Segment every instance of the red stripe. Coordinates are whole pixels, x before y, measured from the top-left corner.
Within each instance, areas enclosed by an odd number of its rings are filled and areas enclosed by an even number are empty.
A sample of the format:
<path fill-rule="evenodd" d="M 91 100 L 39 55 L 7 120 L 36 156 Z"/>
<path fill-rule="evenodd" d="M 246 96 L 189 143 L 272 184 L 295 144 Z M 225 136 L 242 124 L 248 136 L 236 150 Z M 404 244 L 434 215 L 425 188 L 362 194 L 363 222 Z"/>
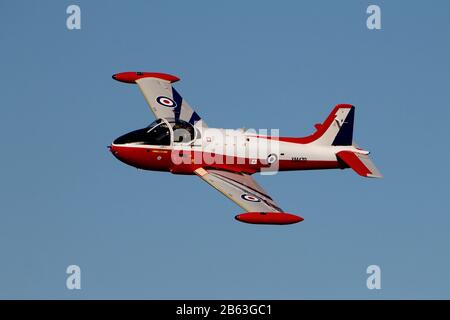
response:
<path fill-rule="evenodd" d="M 349 104 L 337 104 L 324 122 L 320 125 L 315 125 L 317 131 L 311 135 L 306 137 L 281 137 L 259 136 L 255 136 L 258 138 L 262 138 L 279 141 L 300 144 L 305 144 L 310 143 L 318 139 L 323 136 L 323 135 L 328 129 L 333 122 L 335 118 L 336 114 L 339 109 L 345 109 L 353 107 Z"/>
<path fill-rule="evenodd" d="M 357 173 L 362 176 L 367 177 L 367 175 L 371 173 L 371 172 L 358 157 L 354 152 L 348 151 L 342 151 L 337 153 L 337 156 L 343 161 Z"/>
<path fill-rule="evenodd" d="M 256 164 L 252 164 L 250 159 L 218 155 L 212 155 L 211 153 L 182 151 L 187 161 L 183 163 L 175 164 L 172 161 L 172 150 L 168 149 L 148 148 L 136 147 L 123 145 L 114 145 L 109 148 L 116 158 L 129 165 L 147 170 L 151 170 L 168 171 L 179 174 L 194 174 L 194 171 L 199 168 L 212 169 L 221 169 L 234 172 L 242 172 L 252 174 L 261 171 L 267 165 L 258 160 Z M 341 167 L 338 161 L 302 161 L 280 160 L 278 169 L 279 171 L 300 170 L 331 169 L 335 169 Z M 199 163 L 192 163 L 192 159 L 196 160 L 200 160 Z"/>

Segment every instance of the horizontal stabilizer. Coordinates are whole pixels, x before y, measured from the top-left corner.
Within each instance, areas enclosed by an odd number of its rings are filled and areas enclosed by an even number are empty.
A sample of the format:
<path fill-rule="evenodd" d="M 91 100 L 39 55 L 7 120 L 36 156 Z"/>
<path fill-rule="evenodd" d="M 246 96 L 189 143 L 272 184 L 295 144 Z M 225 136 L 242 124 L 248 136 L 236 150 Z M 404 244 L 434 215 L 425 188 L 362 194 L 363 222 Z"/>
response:
<path fill-rule="evenodd" d="M 382 176 L 378 170 L 370 159 L 367 154 L 358 153 L 350 151 L 341 151 L 337 153 L 337 157 L 361 176 L 365 177 L 378 178 L 382 178 Z"/>

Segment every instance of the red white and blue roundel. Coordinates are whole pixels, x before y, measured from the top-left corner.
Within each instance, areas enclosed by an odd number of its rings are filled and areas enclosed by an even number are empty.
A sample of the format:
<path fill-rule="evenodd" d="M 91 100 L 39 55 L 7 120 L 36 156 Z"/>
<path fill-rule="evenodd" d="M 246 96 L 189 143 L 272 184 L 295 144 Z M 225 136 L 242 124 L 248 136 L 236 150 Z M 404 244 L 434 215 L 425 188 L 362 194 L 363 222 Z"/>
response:
<path fill-rule="evenodd" d="M 156 98 L 156 101 L 163 106 L 167 107 L 174 108 L 177 106 L 176 102 L 170 98 L 165 96 L 160 96 Z"/>
<path fill-rule="evenodd" d="M 270 165 L 271 164 L 275 163 L 278 159 L 277 155 L 272 153 L 272 154 L 269 155 L 267 159 L 267 161 Z"/>
<path fill-rule="evenodd" d="M 251 194 L 250 194 L 244 193 L 246 194 L 242 194 L 241 197 L 243 199 L 250 202 L 260 202 L 261 200 L 261 199 Z"/>

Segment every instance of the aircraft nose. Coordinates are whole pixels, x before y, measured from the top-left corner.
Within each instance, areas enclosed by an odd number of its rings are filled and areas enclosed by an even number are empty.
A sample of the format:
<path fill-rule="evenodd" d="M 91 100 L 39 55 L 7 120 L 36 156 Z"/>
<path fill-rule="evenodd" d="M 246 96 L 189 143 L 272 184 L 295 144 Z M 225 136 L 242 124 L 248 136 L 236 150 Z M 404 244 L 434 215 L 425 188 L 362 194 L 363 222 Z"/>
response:
<path fill-rule="evenodd" d="M 108 146 L 107 147 L 111 153 L 115 156 L 118 154 L 117 148 L 112 144 Z"/>

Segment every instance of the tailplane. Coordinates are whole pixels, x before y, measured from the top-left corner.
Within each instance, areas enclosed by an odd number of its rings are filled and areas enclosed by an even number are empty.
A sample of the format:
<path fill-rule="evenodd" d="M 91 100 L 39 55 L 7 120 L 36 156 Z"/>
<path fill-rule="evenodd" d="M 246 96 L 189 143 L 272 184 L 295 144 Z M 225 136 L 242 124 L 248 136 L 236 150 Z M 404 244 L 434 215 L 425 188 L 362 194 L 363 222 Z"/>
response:
<path fill-rule="evenodd" d="M 374 178 L 382 178 L 381 174 L 369 157 L 367 151 L 358 152 L 348 151 L 339 151 L 336 155 L 339 160 L 345 163 L 348 167 L 352 168 L 355 172 L 361 176 L 365 177 Z"/>

